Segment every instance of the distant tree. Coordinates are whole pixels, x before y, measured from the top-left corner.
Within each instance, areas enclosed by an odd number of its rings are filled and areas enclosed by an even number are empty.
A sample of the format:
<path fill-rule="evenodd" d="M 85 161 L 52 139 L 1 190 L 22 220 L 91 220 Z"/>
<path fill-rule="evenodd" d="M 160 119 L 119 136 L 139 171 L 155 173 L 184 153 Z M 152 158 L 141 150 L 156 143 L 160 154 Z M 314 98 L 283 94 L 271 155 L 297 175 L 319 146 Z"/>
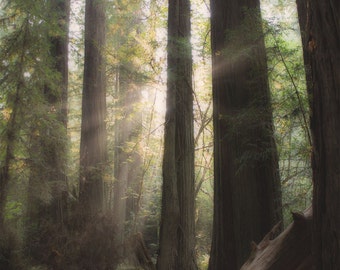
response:
<path fill-rule="evenodd" d="M 1 90 L 0 98 L 1 106 L 0 122 L 1 126 L 0 169 L 0 226 L 4 225 L 5 219 L 5 211 L 10 181 L 13 177 L 11 168 L 15 162 L 15 158 L 22 124 L 24 121 L 25 107 L 27 99 L 24 99 L 27 89 L 33 90 L 29 79 L 25 75 L 26 70 L 34 70 L 35 64 L 30 60 L 37 56 L 36 51 L 32 49 L 31 43 L 32 39 L 31 30 L 37 25 L 32 22 L 32 24 L 28 23 L 29 17 L 33 13 L 31 9 L 27 9 L 24 4 L 16 1 L 11 1 L 11 3 L 1 3 L 2 12 L 1 15 L 1 47 L 0 52 L 1 62 L 0 66 L 1 74 L 0 80 Z"/>
<path fill-rule="evenodd" d="M 209 270 L 222 269 L 239 269 L 250 253 L 250 241 L 259 242 L 266 233 L 278 222 L 282 219 L 280 181 L 278 171 L 278 160 L 276 146 L 273 137 L 273 128 L 269 86 L 268 86 L 266 58 L 259 1 L 255 0 L 211 0 L 211 35 L 212 57 L 214 140 L 214 171 L 215 175 L 214 190 L 214 214 L 212 244 L 209 266 Z"/>
<path fill-rule="evenodd" d="M 141 131 L 141 122 L 140 115 L 135 111 L 136 103 L 140 101 L 141 96 L 139 90 L 131 85 L 127 84 L 127 89 L 123 90 L 124 92 L 119 94 L 121 114 L 125 116 L 120 115 L 116 121 L 115 125 L 115 163 L 114 170 L 115 176 L 114 191 L 113 212 L 118 220 L 120 235 L 123 240 L 125 225 L 129 222 L 135 222 L 134 217 L 133 217 L 137 212 L 136 206 L 134 204 L 134 197 L 136 197 L 138 191 L 135 189 L 138 187 L 142 169 L 142 163 L 138 141 Z"/>
<path fill-rule="evenodd" d="M 13 228 L 9 222 L 8 206 L 11 198 L 10 189 L 15 182 L 17 174 L 14 168 L 17 163 L 16 155 L 21 141 L 20 136 L 25 113 L 25 94 L 28 89 L 32 90 L 24 79 L 24 69 L 29 66 L 30 53 L 28 53 L 30 48 L 29 43 L 30 37 L 28 34 L 29 26 L 25 19 L 28 13 L 24 12 L 19 7 L 17 10 L 17 16 L 14 15 L 11 4 L 2 9 L 1 19 L 2 23 L 0 30 L 1 34 L 0 49 L 0 85 L 1 89 L 0 96 L 0 138 L 1 142 L 0 151 L 0 269 L 15 269 L 20 266 L 20 261 L 17 250 L 18 247 L 15 240 L 16 239 Z M 17 29 L 13 27 L 13 20 L 21 26 Z"/>
<path fill-rule="evenodd" d="M 195 209 L 194 152 L 193 121 L 193 100 L 192 77 L 192 60 L 190 38 L 190 1 L 186 0 L 179 1 L 169 1 L 168 22 L 168 64 L 167 95 L 164 143 L 162 200 L 161 223 L 159 249 L 159 255 L 157 263 L 157 269 L 162 270 L 172 269 L 185 270 L 197 269 L 195 254 L 195 228 L 194 224 L 195 220 Z"/>
<path fill-rule="evenodd" d="M 55 66 L 56 70 L 60 73 L 61 78 L 59 79 L 61 80 L 57 106 L 58 118 L 64 125 L 65 128 L 67 128 L 68 116 L 68 83 L 69 79 L 68 72 L 69 71 L 68 64 L 69 57 L 68 56 L 69 37 L 68 36 L 69 32 L 70 14 L 70 0 L 51 0 L 51 7 L 52 11 L 55 11 L 58 25 L 60 27 L 61 35 L 51 38 L 51 54 L 55 61 Z"/>
<path fill-rule="evenodd" d="M 5 218 L 5 208 L 7 199 L 8 191 L 8 187 L 10 180 L 10 169 L 11 163 L 14 157 L 14 150 L 18 134 L 18 118 L 22 119 L 21 118 L 20 108 L 21 100 L 21 96 L 22 76 L 23 74 L 21 66 L 23 65 L 23 53 L 19 59 L 16 59 L 18 66 L 20 67 L 18 71 L 19 72 L 17 81 L 14 84 L 16 85 L 14 93 L 14 99 L 7 103 L 7 107 L 11 108 L 11 112 L 7 121 L 5 125 L 6 129 L 2 136 L 2 141 L 4 149 L 0 149 L 4 152 L 1 153 L 0 178 L 0 231 L 4 230 L 3 229 Z M 23 50 L 27 49 L 25 45 L 25 41 L 23 41 L 21 45 Z M 2 65 L 1 69 L 5 68 Z"/>
<path fill-rule="evenodd" d="M 66 200 L 67 184 L 66 179 L 67 157 L 67 136 L 66 132 L 67 124 L 67 101 L 68 79 L 68 34 L 70 3 L 68 0 L 59 1 L 55 0 L 51 0 L 48 6 L 51 28 L 57 28 L 53 30 L 61 34 L 51 36 L 46 31 L 47 38 L 46 38 L 51 65 L 51 69 L 56 73 L 50 80 L 57 78 L 58 84 L 51 83 L 47 80 L 42 90 L 42 102 L 40 106 L 46 110 L 40 110 L 38 118 L 43 120 L 42 123 L 37 122 L 31 131 L 37 135 L 32 135 L 31 152 L 32 163 L 30 167 L 31 173 L 29 187 L 29 208 L 32 214 L 36 211 L 36 216 L 32 219 L 50 217 L 52 222 L 62 226 L 66 208 Z M 49 185 L 46 192 L 50 192 L 52 197 L 51 202 L 46 205 L 42 204 L 36 189 L 45 184 Z M 32 201 L 37 199 L 36 204 Z M 40 211 L 44 211 L 43 215 Z"/>
<path fill-rule="evenodd" d="M 47 55 L 39 55 L 35 57 L 44 59 L 50 66 L 52 74 L 38 80 L 42 81 L 42 88 L 38 90 L 35 114 L 32 118 L 33 123 L 31 127 L 29 149 L 30 160 L 29 165 L 30 173 L 28 189 L 28 223 L 26 244 L 32 257 L 38 260 L 47 262 L 50 250 L 48 247 L 57 236 L 53 233 L 55 228 L 63 229 L 67 214 L 67 179 L 66 175 L 68 142 L 66 129 L 67 125 L 67 100 L 68 78 L 68 34 L 70 2 L 53 0 L 46 3 L 47 25 L 44 34 L 47 48 Z M 59 34 L 50 35 L 54 31 Z"/>
<path fill-rule="evenodd" d="M 340 100 L 339 96 L 340 82 L 340 2 L 333 0 L 320 1 L 312 0 L 305 1 L 297 0 L 298 12 L 303 44 L 307 78 L 307 87 L 310 98 L 311 114 L 311 125 L 313 144 L 312 162 L 314 187 L 313 194 L 313 253 L 316 260 L 316 269 L 340 269 L 340 263 L 340 183 L 339 179 L 340 143 Z"/>
<path fill-rule="evenodd" d="M 113 27 L 108 34 L 113 46 L 112 50 L 114 55 L 113 63 L 108 63 L 108 68 L 112 65 L 114 72 L 111 76 L 111 79 L 114 91 L 113 126 L 114 140 L 113 145 L 114 167 L 113 202 L 112 206 L 114 215 L 117 221 L 117 233 L 123 242 L 126 233 L 131 234 L 135 233 L 136 216 L 138 211 L 136 203 L 136 199 L 138 195 L 142 172 L 142 161 L 140 144 L 142 128 L 142 110 L 141 101 L 142 97 L 141 86 L 145 81 L 144 59 L 140 59 L 143 51 L 140 44 L 143 39 L 144 26 L 142 22 L 141 5 L 141 1 L 136 1 L 127 5 L 124 3 L 117 3 L 110 13 Z"/>
<path fill-rule="evenodd" d="M 105 119 L 106 115 L 105 66 L 104 53 L 106 25 L 105 21 L 105 1 L 100 0 L 96 1 L 87 0 L 85 10 L 85 45 L 84 74 L 82 104 L 81 145 L 80 143 L 80 168 L 79 199 L 84 219 L 95 215 L 103 209 L 103 176 L 106 163 L 106 146 L 106 130 Z"/>

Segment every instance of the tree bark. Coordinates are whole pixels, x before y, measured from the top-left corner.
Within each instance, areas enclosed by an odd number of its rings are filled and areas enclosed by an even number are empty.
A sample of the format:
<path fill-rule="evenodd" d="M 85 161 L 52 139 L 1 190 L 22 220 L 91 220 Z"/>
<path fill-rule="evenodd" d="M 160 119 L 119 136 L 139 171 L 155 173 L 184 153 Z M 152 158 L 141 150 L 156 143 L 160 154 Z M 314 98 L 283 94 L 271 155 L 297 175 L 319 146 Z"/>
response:
<path fill-rule="evenodd" d="M 195 254 L 195 233 L 194 224 L 195 220 L 194 216 L 195 210 L 194 156 L 193 111 L 192 68 L 192 60 L 190 38 L 190 0 L 169 0 L 168 27 L 168 70 L 167 93 L 167 109 L 165 123 L 163 170 L 162 209 L 161 216 L 160 249 L 157 264 L 157 270 L 164 270 L 174 269 L 178 270 L 190 270 L 197 269 Z"/>
<path fill-rule="evenodd" d="M 214 211 L 213 232 L 211 254 L 209 265 L 209 270 L 222 269 L 238 270 L 248 256 L 250 249 L 249 244 L 251 240 L 260 241 L 265 234 L 282 218 L 281 207 L 281 195 L 276 146 L 273 137 L 272 113 L 270 102 L 270 94 L 267 77 L 267 68 L 264 41 L 261 24 L 259 1 L 255 0 L 211 0 L 212 67 L 213 89 L 214 147 Z"/>
<path fill-rule="evenodd" d="M 340 110 L 340 98 L 339 94 L 340 84 L 340 2 L 335 0 L 327 0 L 323 1 L 309 0 L 305 1 L 297 0 L 304 52 L 304 56 L 307 73 L 307 83 L 311 109 L 311 126 L 313 143 L 312 162 L 314 187 L 313 192 L 313 256 L 317 261 L 316 269 L 340 269 L 340 184 L 339 177 L 340 143 L 340 124 L 339 120 Z"/>
<path fill-rule="evenodd" d="M 104 54 L 105 38 L 105 5 L 103 0 L 93 1 L 87 0 L 85 11 L 85 53 L 82 110 L 81 139 L 80 152 L 80 187 L 79 200 L 85 216 L 90 217 L 103 210 L 103 175 L 106 163 L 106 130 L 105 119 L 106 115 L 105 66 Z"/>

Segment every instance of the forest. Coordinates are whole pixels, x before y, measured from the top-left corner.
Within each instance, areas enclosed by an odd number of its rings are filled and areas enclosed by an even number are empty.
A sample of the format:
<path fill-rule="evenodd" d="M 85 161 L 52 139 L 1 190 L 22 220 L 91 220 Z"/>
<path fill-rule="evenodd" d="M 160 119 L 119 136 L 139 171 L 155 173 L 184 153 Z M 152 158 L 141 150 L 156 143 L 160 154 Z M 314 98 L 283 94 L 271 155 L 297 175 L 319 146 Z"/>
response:
<path fill-rule="evenodd" d="M 0 270 L 340 270 L 340 0 L 22 0 L 0 0 Z"/>

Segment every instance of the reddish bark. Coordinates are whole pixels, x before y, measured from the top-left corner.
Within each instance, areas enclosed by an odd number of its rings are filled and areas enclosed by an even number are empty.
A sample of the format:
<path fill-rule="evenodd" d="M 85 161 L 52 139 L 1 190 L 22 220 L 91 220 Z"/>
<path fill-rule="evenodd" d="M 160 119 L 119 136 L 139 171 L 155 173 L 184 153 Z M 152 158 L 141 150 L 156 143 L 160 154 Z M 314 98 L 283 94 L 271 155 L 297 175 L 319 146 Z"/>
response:
<path fill-rule="evenodd" d="M 313 254 L 317 262 L 317 269 L 340 269 L 340 184 L 339 178 L 340 142 L 340 123 L 339 119 L 340 111 L 340 29 L 339 25 L 340 5 L 339 0 L 326 0 L 322 1 L 312 0 L 297 0 L 298 11 L 304 54 L 304 58 L 306 70 L 307 88 L 310 99 L 311 119 L 311 127 L 313 143 L 312 154 L 313 180 L 314 187 L 313 192 Z"/>
<path fill-rule="evenodd" d="M 261 25 L 260 2 L 256 0 L 211 0 L 211 27 L 212 73 L 214 133 L 214 212 L 213 231 L 209 270 L 223 269 L 234 270 L 239 270 L 249 254 L 249 244 L 251 240 L 260 241 L 269 230 L 282 218 L 280 181 L 278 173 L 278 160 L 276 146 L 273 137 L 273 125 L 264 40 Z"/>

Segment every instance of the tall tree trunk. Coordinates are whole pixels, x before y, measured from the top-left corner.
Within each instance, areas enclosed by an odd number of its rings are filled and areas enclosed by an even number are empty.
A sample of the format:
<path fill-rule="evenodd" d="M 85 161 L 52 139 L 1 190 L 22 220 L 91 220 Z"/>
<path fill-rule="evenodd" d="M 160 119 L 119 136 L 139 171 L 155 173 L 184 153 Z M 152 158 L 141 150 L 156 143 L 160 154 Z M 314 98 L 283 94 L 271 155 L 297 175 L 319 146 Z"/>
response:
<path fill-rule="evenodd" d="M 45 86 L 45 96 L 51 111 L 55 110 L 56 117 L 59 123 L 60 129 L 56 128 L 56 131 L 50 130 L 46 137 L 52 136 L 50 137 L 58 138 L 54 142 L 50 149 L 44 149 L 45 151 L 49 151 L 51 156 L 49 160 L 49 167 L 52 168 L 55 173 L 54 177 L 48 177 L 55 182 L 52 193 L 53 200 L 50 209 L 48 210 L 53 217 L 55 223 L 56 223 L 62 227 L 64 223 L 67 207 L 67 177 L 66 173 L 67 167 L 67 149 L 68 145 L 67 140 L 67 126 L 68 114 L 67 110 L 68 88 L 68 50 L 69 40 L 68 35 L 69 31 L 70 9 L 70 0 L 51 0 L 51 7 L 52 11 L 56 12 L 62 35 L 51 38 L 51 55 L 54 59 L 55 63 L 55 69 L 60 75 L 59 90 L 56 92 Z"/>
<path fill-rule="evenodd" d="M 124 242 L 126 217 L 126 204 L 128 183 L 129 165 L 127 149 L 124 149 L 126 143 L 128 139 L 127 132 L 127 128 L 124 124 L 124 119 L 126 119 L 124 111 L 123 105 L 124 96 L 121 92 L 120 82 L 118 80 L 115 84 L 120 86 L 116 88 L 116 99 L 119 100 L 117 103 L 118 110 L 116 110 L 115 129 L 115 136 L 114 167 L 114 174 L 115 178 L 113 194 L 113 211 L 114 215 L 117 220 L 117 233 L 118 239 L 121 244 Z M 119 110 L 123 111 L 121 114 L 116 112 Z M 120 75 L 119 78 L 120 81 Z"/>
<path fill-rule="evenodd" d="M 50 53 L 54 66 L 53 70 L 60 75 L 60 80 L 57 89 L 52 89 L 48 86 L 51 82 L 47 82 L 43 92 L 43 100 L 46 102 L 40 106 L 45 106 L 46 110 L 44 113 L 45 120 L 51 124 L 47 128 L 44 124 L 37 125 L 32 129 L 36 131 L 36 135 L 32 135 L 32 144 L 31 155 L 32 159 L 30 180 L 29 187 L 29 207 L 33 212 L 39 208 L 44 208 L 45 217 L 49 216 L 54 223 L 62 226 L 66 207 L 66 196 L 67 182 L 66 177 L 67 157 L 67 112 L 68 78 L 68 30 L 69 24 L 70 0 L 50 0 L 50 13 L 51 18 L 55 17 L 58 21 L 61 32 L 58 36 L 49 37 L 50 45 Z M 45 183 L 51 191 L 52 201 L 47 205 L 41 205 L 39 197 L 42 194 L 38 194 L 34 190 Z M 42 217 L 39 213 L 36 218 Z M 46 179 L 50 183 L 46 183 Z"/>
<path fill-rule="evenodd" d="M 259 0 L 211 0 L 212 56 L 213 81 L 214 153 L 214 171 L 215 175 L 214 194 L 214 211 L 213 232 L 211 254 L 209 265 L 209 270 L 222 269 L 238 270 L 250 253 L 250 241 L 259 242 L 268 231 L 282 218 L 281 207 L 281 195 L 276 146 L 273 137 L 273 128 L 269 86 L 268 87 L 266 57 L 261 22 Z"/>
<path fill-rule="evenodd" d="M 60 90 L 58 94 L 58 109 L 57 107 L 58 118 L 63 124 L 65 128 L 67 128 L 68 116 L 68 70 L 68 58 L 69 35 L 70 12 L 70 0 L 51 0 L 52 8 L 56 10 L 59 21 L 59 25 L 62 31 L 62 35 L 58 37 L 53 37 L 52 42 L 51 55 L 55 58 L 55 62 L 56 70 L 61 74 Z"/>
<path fill-rule="evenodd" d="M 113 210 L 114 214 L 117 219 L 117 234 L 122 238 L 119 240 L 123 241 L 126 227 L 127 222 L 134 223 L 133 216 L 137 213 L 133 203 L 136 189 L 139 183 L 138 181 L 141 171 L 141 164 L 138 143 L 141 130 L 141 125 L 140 112 L 136 111 L 138 102 L 140 102 L 141 96 L 139 90 L 131 83 L 123 83 L 128 80 L 127 76 L 119 76 L 119 80 L 123 82 L 118 82 L 119 86 L 119 90 L 116 97 L 119 101 L 117 105 L 117 110 L 121 113 L 116 113 L 117 117 L 115 123 L 115 162 L 114 171 L 115 175 L 114 194 L 114 199 Z M 132 228 L 129 229 L 130 233 L 135 233 Z"/>
<path fill-rule="evenodd" d="M 141 21 L 141 1 L 135 1 L 128 5 L 118 1 L 110 15 L 116 22 L 116 26 L 114 30 L 109 33 L 115 53 L 115 88 L 114 129 L 114 162 L 113 211 L 116 221 L 117 235 L 122 243 L 127 233 L 128 237 L 135 233 L 135 226 L 136 210 L 133 206 L 134 197 L 136 197 L 136 189 L 139 185 L 139 177 L 141 173 L 140 152 L 140 139 L 142 124 L 140 103 L 141 101 L 141 79 L 144 75 L 143 69 L 135 60 L 137 56 L 136 53 L 141 49 L 140 44 L 137 40 L 141 39 L 141 32 L 145 25 L 137 23 Z"/>
<path fill-rule="evenodd" d="M 335 0 L 327 0 L 323 1 L 309 0 L 303 1 L 297 0 L 304 52 L 304 56 L 307 73 L 307 83 L 311 109 L 311 127 L 313 139 L 312 165 L 314 186 L 313 195 L 313 252 L 317 262 L 316 269 L 340 269 L 340 183 L 339 179 L 340 143 L 340 97 L 339 93 L 340 83 L 340 2 Z"/>
<path fill-rule="evenodd" d="M 7 124 L 6 132 L 5 134 L 6 144 L 3 162 L 0 167 L 0 237 L 4 229 L 5 213 L 5 208 L 7 197 L 8 190 L 8 186 L 10 181 L 10 167 L 12 160 L 14 156 L 14 148 L 16 140 L 18 115 L 20 107 L 20 93 L 22 85 L 22 72 L 20 72 L 20 78 L 18 83 L 17 83 L 14 103 L 12 104 L 13 108 Z"/>
<path fill-rule="evenodd" d="M 28 224 L 26 243 L 30 256 L 34 259 L 41 262 L 49 264 L 54 263 L 49 256 L 52 252 L 52 246 L 57 243 L 55 230 L 61 230 L 64 226 L 67 207 L 67 179 L 66 175 L 67 165 L 67 113 L 66 109 L 67 103 L 68 75 L 68 34 L 70 3 L 68 0 L 59 1 L 54 0 L 49 2 L 47 6 L 51 20 L 49 27 L 58 22 L 59 29 L 61 34 L 54 36 L 47 36 L 46 40 L 49 44 L 49 55 L 52 59 L 46 59 L 46 63 L 52 62 L 52 71 L 56 73 L 60 79 L 53 88 L 49 77 L 45 78 L 45 86 L 40 93 L 43 101 L 37 105 L 40 107 L 35 116 L 36 122 L 32 125 L 30 135 L 30 173 L 28 191 Z"/>
<path fill-rule="evenodd" d="M 9 109 L 10 113 L 7 119 L 5 129 L 2 130 L 1 139 L 0 178 L 0 258 L 0 269 L 14 269 L 19 258 L 17 250 L 18 247 L 13 232 L 11 232 L 13 228 L 8 225 L 12 224 L 7 222 L 5 213 L 9 190 L 12 179 L 16 179 L 13 176 L 14 171 L 12 165 L 15 164 L 15 158 L 16 148 L 18 144 L 22 124 L 24 119 L 23 106 L 23 94 L 27 86 L 24 79 L 24 71 L 26 59 L 26 53 L 29 47 L 27 40 L 29 39 L 28 24 L 22 24 L 20 30 L 16 34 L 15 49 L 6 55 L 13 61 L 12 64 L 17 68 L 13 69 L 9 69 L 4 72 L 3 66 L 1 66 L 2 76 L 6 77 L 5 73 L 13 75 L 13 82 L 9 81 L 3 80 L 1 84 L 5 92 L 7 87 L 7 98 L 5 106 Z M 6 50 L 7 45 L 3 50 Z"/>
<path fill-rule="evenodd" d="M 193 125 L 193 100 L 192 77 L 192 60 L 190 38 L 190 0 L 169 1 L 168 26 L 168 61 L 167 108 L 165 128 L 163 168 L 162 210 L 161 217 L 160 246 L 160 251 L 157 263 L 157 269 L 162 270 L 174 269 L 183 270 L 188 270 L 197 269 L 195 255 L 195 242 L 194 215 L 195 211 L 194 172 L 194 148 Z"/>
<path fill-rule="evenodd" d="M 93 1 L 87 0 L 85 11 L 85 51 L 84 74 L 82 106 L 81 140 L 80 151 L 80 191 L 79 198 L 81 206 L 83 210 L 84 217 L 90 217 L 101 211 L 103 207 L 103 175 L 106 163 L 106 127 L 105 122 L 106 112 L 105 69 L 104 51 L 105 41 L 105 5 L 103 0 Z"/>

